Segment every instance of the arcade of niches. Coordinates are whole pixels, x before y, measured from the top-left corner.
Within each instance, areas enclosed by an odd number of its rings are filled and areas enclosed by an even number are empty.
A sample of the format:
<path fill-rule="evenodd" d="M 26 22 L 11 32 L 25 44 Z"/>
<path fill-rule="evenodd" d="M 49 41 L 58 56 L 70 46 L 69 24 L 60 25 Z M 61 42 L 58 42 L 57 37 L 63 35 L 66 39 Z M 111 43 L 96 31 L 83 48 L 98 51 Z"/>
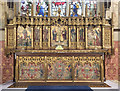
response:
<path fill-rule="evenodd" d="M 115 29 L 114 20 L 115 13 L 113 11 L 109 17 L 108 12 L 105 7 L 104 3 L 99 3 L 95 0 L 94 1 L 93 5 L 90 3 L 80 1 L 75 3 L 74 1 L 69 3 L 67 2 L 46 2 L 40 3 L 38 0 L 37 3 L 31 1 L 23 0 L 19 4 L 20 8 L 16 7 L 18 5 L 16 1 L 13 8 L 14 12 L 13 19 L 9 18 L 7 12 L 4 13 L 5 18 L 4 19 L 4 25 L 5 25 L 3 30 L 5 35 L 4 37 L 4 41 L 1 41 L 1 47 L 0 55 L 2 59 L 1 63 L 1 67 L 0 71 L 2 75 L 1 82 L 2 83 L 6 82 L 10 80 L 14 80 L 16 82 L 103 82 L 106 80 L 118 80 L 118 57 L 119 51 L 118 44 L 120 44 L 118 40 L 116 35 L 114 37 L 115 31 L 119 31 L 119 29 Z M 12 4 L 13 3 L 8 3 L 8 6 Z M 102 11 L 97 11 L 101 9 L 102 7 Z M 107 7 L 108 8 L 110 4 L 108 4 Z M 97 8 L 100 4 L 99 9 Z"/>

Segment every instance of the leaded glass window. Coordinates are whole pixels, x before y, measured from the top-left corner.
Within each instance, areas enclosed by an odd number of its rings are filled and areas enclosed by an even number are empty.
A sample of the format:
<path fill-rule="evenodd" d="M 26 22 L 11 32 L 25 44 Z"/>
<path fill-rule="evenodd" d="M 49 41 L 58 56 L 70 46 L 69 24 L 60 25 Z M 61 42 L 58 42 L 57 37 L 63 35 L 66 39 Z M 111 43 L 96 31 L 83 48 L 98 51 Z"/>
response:
<path fill-rule="evenodd" d="M 50 2 L 44 2 L 44 0 L 36 0 L 36 12 L 39 14 L 37 15 L 44 16 L 45 12 L 47 17 L 48 15 L 48 3 Z"/>
<path fill-rule="evenodd" d="M 89 6 L 88 7 L 88 15 L 90 15 L 90 11 L 91 12 L 93 16 L 97 16 L 97 0 L 85 0 L 85 5 Z"/>
<path fill-rule="evenodd" d="M 21 15 L 24 16 L 27 14 L 27 10 L 29 12 L 29 16 L 31 16 L 31 11 L 33 0 L 21 0 Z"/>
<path fill-rule="evenodd" d="M 67 6 L 67 2 L 64 0 L 52 0 L 51 5 L 51 16 L 58 16 L 58 10 L 60 7 L 61 11 L 60 16 L 66 16 L 67 14 L 67 10 L 66 12 Z"/>
<path fill-rule="evenodd" d="M 83 13 L 82 10 L 83 6 L 82 8 L 83 4 L 82 6 L 82 0 L 72 0 L 72 2 L 70 2 L 69 6 L 70 4 L 70 14 L 72 17 L 74 13 L 74 17 L 75 15 L 76 17 L 82 14 Z"/>

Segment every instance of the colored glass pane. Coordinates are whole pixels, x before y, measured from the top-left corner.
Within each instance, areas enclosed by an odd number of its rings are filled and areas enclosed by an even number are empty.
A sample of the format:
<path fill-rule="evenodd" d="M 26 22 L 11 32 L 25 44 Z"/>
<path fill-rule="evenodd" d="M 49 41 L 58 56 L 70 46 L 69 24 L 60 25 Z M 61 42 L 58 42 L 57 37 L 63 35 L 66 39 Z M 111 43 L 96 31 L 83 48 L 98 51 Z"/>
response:
<path fill-rule="evenodd" d="M 66 16 L 66 11 L 67 3 L 63 0 L 52 0 L 51 7 L 51 16 L 58 16 L 58 10 L 60 7 L 61 11 L 60 15 L 62 16 Z"/>
<path fill-rule="evenodd" d="M 88 7 L 88 15 L 90 15 L 90 11 L 91 12 L 93 16 L 97 16 L 97 0 L 85 0 L 85 5 L 89 6 Z"/>
<path fill-rule="evenodd" d="M 45 12 L 47 17 L 48 15 L 48 2 L 44 2 L 44 0 L 37 0 L 36 3 L 36 11 L 38 14 L 39 15 L 40 15 L 44 16 Z"/>
<path fill-rule="evenodd" d="M 21 0 L 21 15 L 24 16 L 27 14 L 27 10 L 29 13 L 29 17 L 31 15 L 31 11 L 33 0 Z"/>
<path fill-rule="evenodd" d="M 77 0 L 72 0 L 72 2 L 70 2 L 70 9 L 71 7 L 70 12 L 70 13 L 72 17 L 74 13 L 74 17 L 75 15 L 76 17 L 82 14 L 82 0 L 79 0 L 75 1 Z"/>

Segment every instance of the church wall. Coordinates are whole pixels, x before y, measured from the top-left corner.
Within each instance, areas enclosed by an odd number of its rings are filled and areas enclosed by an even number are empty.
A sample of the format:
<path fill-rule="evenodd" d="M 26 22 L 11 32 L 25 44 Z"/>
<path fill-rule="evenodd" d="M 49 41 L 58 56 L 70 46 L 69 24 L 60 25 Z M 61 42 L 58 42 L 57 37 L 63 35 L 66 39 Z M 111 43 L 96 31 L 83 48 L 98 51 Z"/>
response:
<path fill-rule="evenodd" d="M 106 57 L 105 65 L 106 69 L 105 68 L 106 76 L 106 80 L 116 80 L 120 79 L 118 78 L 120 75 L 120 60 L 119 59 L 120 55 L 119 57 L 120 53 L 120 39 L 118 35 L 120 35 L 120 32 L 118 32 L 119 28 L 117 31 L 114 31 L 114 54 L 111 56 Z"/>
<path fill-rule="evenodd" d="M 0 83 L 4 83 L 9 81 L 12 80 L 13 80 L 13 69 L 14 65 L 13 67 L 14 63 L 13 65 L 14 61 L 14 59 L 13 55 L 11 55 L 8 57 L 7 58 L 5 54 L 4 56 L 5 50 L 4 51 L 5 47 L 4 49 L 5 43 L 5 41 L 0 41 L 0 61 L 1 59 L 0 63 L 1 63 L 0 67 L 1 71 L 0 69 L 1 77 L 0 78 L 1 82 Z"/>

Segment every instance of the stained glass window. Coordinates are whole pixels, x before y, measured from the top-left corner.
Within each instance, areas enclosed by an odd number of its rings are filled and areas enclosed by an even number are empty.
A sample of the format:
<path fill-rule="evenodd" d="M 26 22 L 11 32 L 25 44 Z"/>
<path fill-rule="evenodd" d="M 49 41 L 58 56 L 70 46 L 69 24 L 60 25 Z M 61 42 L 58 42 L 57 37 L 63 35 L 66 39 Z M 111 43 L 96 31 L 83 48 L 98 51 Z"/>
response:
<path fill-rule="evenodd" d="M 97 16 L 97 0 L 85 0 L 85 5 L 89 6 L 88 7 L 88 15 L 90 15 L 90 11 L 91 12 L 93 16 Z"/>
<path fill-rule="evenodd" d="M 67 2 L 64 0 L 52 0 L 51 5 L 51 16 L 58 16 L 58 8 L 62 9 L 61 10 L 60 16 L 66 16 L 67 14 L 67 10 L 66 12 L 67 6 Z"/>
<path fill-rule="evenodd" d="M 69 4 L 71 9 L 70 10 L 70 14 L 72 17 L 74 13 L 74 17 L 75 15 L 76 17 L 82 14 L 82 0 L 71 0 L 73 1 L 69 3 L 71 4 Z"/>
<path fill-rule="evenodd" d="M 29 17 L 31 15 L 31 11 L 33 0 L 21 0 L 21 15 L 24 16 L 27 14 L 27 10 L 29 13 Z"/>
<path fill-rule="evenodd" d="M 48 3 L 50 2 L 44 2 L 44 0 L 36 0 L 36 11 L 38 14 L 39 15 L 40 15 L 44 16 L 45 12 L 47 17 L 48 15 Z"/>

